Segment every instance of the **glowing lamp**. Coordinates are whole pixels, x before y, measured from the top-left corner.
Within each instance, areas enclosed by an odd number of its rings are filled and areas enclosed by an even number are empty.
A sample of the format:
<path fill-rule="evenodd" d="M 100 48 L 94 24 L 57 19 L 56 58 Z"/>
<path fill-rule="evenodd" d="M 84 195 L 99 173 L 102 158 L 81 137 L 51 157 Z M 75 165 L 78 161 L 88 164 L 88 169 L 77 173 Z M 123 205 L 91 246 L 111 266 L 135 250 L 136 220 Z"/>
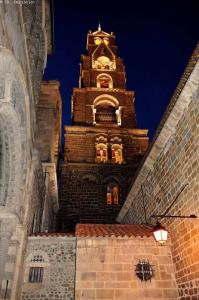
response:
<path fill-rule="evenodd" d="M 168 238 L 168 231 L 158 222 L 157 222 L 153 229 L 153 234 L 155 239 L 160 245 L 164 245 L 166 242 Z"/>

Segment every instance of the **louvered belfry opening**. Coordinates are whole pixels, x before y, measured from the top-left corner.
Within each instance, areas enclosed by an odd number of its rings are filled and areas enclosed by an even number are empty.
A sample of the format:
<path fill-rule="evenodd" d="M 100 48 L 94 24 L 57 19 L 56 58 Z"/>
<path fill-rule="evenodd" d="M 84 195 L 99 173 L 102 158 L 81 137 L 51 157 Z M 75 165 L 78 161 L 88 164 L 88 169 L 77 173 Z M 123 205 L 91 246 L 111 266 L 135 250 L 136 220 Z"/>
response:
<path fill-rule="evenodd" d="M 116 115 L 115 108 L 111 106 L 105 105 L 101 106 L 98 106 L 96 112 L 96 122 L 102 124 L 100 123 L 116 124 Z"/>

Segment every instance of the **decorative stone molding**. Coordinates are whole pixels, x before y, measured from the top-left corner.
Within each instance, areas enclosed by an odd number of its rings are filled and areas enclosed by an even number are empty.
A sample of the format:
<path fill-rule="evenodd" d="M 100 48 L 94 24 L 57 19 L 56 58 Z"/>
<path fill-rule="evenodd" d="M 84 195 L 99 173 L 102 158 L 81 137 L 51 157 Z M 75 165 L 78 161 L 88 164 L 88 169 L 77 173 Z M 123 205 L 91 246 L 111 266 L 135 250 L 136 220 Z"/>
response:
<path fill-rule="evenodd" d="M 95 107 L 99 105 L 106 104 L 110 105 L 114 107 L 117 107 L 118 109 L 119 104 L 118 100 L 114 97 L 108 94 L 103 94 L 95 98 L 94 102 L 93 103 L 93 104 Z"/>
<path fill-rule="evenodd" d="M 1 92 L 2 100 L 0 103 L 0 119 L 2 131 L 1 142 L 2 140 L 2 153 L 4 163 L 4 167 L 1 171 L 2 176 L 4 176 L 3 184 L 0 188 L 1 199 L 4 199 L 2 204 L 10 206 L 11 211 L 15 211 L 19 214 L 20 206 L 20 202 L 23 198 L 22 192 L 25 185 L 26 177 L 26 167 L 30 146 L 27 142 L 30 138 L 30 126 L 29 99 L 24 75 L 20 66 L 14 57 L 10 50 L 0 47 L 0 59 L 1 63 L 0 67 L 0 71 L 3 75 L 4 81 L 0 83 L 3 88 Z"/>

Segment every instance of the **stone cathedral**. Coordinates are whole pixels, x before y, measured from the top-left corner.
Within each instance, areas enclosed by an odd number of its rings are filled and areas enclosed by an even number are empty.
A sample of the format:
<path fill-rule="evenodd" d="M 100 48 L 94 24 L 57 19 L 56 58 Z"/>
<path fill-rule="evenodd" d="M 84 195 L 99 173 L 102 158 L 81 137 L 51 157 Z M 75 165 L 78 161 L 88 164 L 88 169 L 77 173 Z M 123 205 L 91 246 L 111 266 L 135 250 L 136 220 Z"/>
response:
<path fill-rule="evenodd" d="M 64 126 L 64 151 L 62 156 L 62 102 L 59 80 L 43 81 L 43 76 L 48 60 L 48 55 L 53 55 L 53 6 L 51 0 L 29 1 L 0 1 L 0 300 L 150 300 L 154 299 L 167 300 L 199 300 L 199 219 L 183 218 L 192 214 L 199 215 L 199 59 L 199 45 L 197 45 L 172 96 L 154 137 L 148 146 L 148 130 L 137 128 L 134 103 L 135 93 L 126 89 L 126 76 L 123 61 L 118 55 L 115 33 L 107 33 L 99 26 L 97 31 L 89 31 L 87 35 L 86 54 L 81 56 L 79 87 L 74 89 L 71 100 L 71 112 L 72 126 Z M 152 215 L 163 215 L 161 222 L 170 237 L 161 244 L 154 239 L 153 232 L 155 222 Z M 172 218 L 166 218 L 165 213 L 169 207 Z"/>
<path fill-rule="evenodd" d="M 74 231 L 74 227 L 78 223 L 114 223 L 127 195 L 132 178 L 146 150 L 148 143 L 147 130 L 137 129 L 134 102 L 135 99 L 134 92 L 126 89 L 126 77 L 125 68 L 122 59 L 118 57 L 115 37 L 113 33 L 110 34 L 103 31 L 99 27 L 97 31 L 88 33 L 86 46 L 87 54 L 81 56 L 81 61 L 79 83 L 79 88 L 74 88 L 71 102 L 72 108 L 72 126 L 64 126 L 65 132 L 64 162 L 61 163 L 61 170 L 59 190 L 60 210 L 57 219 L 58 225 L 57 229 L 65 231 Z"/>

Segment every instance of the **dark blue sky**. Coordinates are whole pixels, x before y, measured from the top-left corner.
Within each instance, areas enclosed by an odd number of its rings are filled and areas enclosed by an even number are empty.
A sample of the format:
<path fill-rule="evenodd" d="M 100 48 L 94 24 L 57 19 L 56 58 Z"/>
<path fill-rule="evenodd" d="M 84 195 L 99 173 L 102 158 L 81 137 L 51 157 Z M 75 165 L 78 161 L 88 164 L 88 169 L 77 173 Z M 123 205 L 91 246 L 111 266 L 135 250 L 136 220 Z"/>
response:
<path fill-rule="evenodd" d="M 89 30 L 96 30 L 100 19 L 101 25 L 103 30 L 108 32 L 115 31 L 118 48 L 118 55 L 124 59 L 127 76 L 127 88 L 135 91 L 136 95 L 136 102 L 135 100 L 137 119 L 139 128 L 148 128 L 151 139 L 158 125 L 190 56 L 194 49 L 198 40 L 197 1 L 188 0 L 184 4 L 182 0 L 137 1 L 117 1 L 78 1 L 54 0 L 54 31 L 55 50 L 54 54 L 48 57 L 48 61 L 47 68 L 45 72 L 44 79 L 51 80 L 56 79 L 60 81 L 61 85 L 61 92 L 63 104 L 63 124 L 70 124 L 70 102 L 72 91 L 72 87 L 78 87 L 80 55 L 86 53 L 86 35 Z"/>

